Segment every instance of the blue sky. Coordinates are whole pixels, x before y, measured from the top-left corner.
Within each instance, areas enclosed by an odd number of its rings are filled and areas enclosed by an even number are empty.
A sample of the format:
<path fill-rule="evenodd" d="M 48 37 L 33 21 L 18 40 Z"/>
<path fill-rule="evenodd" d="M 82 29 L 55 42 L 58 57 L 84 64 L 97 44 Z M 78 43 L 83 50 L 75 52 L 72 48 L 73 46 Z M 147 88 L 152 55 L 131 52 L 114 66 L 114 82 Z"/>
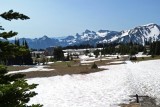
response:
<path fill-rule="evenodd" d="M 63 36 L 74 35 L 77 33 L 82 33 L 86 29 L 97 31 L 101 29 L 118 31 L 125 30 L 132 28 L 136 26 L 151 23 L 155 23 L 160 24 L 160 14 L 159 10 L 160 0 L 1 0 L 0 3 L 1 4 L 0 9 L 0 14 L 11 9 L 23 13 L 27 15 L 32 19 L 24 21 L 14 21 L 10 22 L 0 19 L 0 23 L 7 31 L 12 30 L 19 32 L 18 36 L 21 37 L 31 37 L 29 38 L 40 37 L 46 35 L 50 37 Z"/>

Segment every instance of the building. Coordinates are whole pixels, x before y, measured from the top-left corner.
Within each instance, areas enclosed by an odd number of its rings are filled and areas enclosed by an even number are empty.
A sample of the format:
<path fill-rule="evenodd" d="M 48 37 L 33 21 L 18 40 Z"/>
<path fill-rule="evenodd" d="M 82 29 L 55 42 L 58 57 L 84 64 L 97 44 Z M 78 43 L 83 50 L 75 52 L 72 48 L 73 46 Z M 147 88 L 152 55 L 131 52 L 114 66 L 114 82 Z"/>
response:
<path fill-rule="evenodd" d="M 98 50 L 96 49 L 102 50 L 102 48 L 89 48 L 87 49 L 69 49 L 63 50 L 63 52 L 73 55 L 84 55 L 85 54 L 87 50 L 91 53 L 92 53 L 96 50 Z"/>

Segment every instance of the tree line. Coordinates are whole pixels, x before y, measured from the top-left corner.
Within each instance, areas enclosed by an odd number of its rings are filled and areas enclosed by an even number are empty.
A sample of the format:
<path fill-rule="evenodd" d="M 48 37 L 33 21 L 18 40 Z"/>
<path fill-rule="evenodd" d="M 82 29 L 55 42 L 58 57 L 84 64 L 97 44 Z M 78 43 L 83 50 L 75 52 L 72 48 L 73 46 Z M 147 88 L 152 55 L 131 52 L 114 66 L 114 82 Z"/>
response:
<path fill-rule="evenodd" d="M 33 65 L 33 62 L 29 47 L 26 41 L 27 40 L 23 40 L 23 41 L 21 44 L 18 39 L 15 39 L 15 44 L 17 47 L 21 47 L 25 49 L 24 53 L 22 50 L 21 53 L 19 53 L 14 56 L 8 58 L 7 61 L 7 65 Z"/>
<path fill-rule="evenodd" d="M 89 45 L 78 45 L 68 46 L 61 48 L 63 47 L 58 47 L 54 48 L 54 53 L 53 55 L 55 60 L 65 60 L 65 58 L 63 54 L 62 55 L 63 51 L 61 50 L 66 49 L 82 49 L 93 48 L 97 48 L 94 52 L 97 58 L 99 54 L 104 55 L 111 54 L 115 55 L 113 54 L 127 55 L 125 54 L 130 55 L 134 55 L 139 53 L 137 52 L 143 52 L 143 54 L 147 54 L 147 55 L 149 54 L 153 56 L 156 55 L 160 55 L 160 41 L 155 41 L 151 42 L 149 41 L 145 41 L 145 45 L 135 43 L 131 42 L 127 43 L 100 43 L 95 46 L 95 47 L 91 45 L 87 44 Z M 87 49 L 85 53 L 91 53 Z M 72 56 L 68 54 L 67 59 L 69 59 L 68 57 Z M 98 48 L 102 48 L 100 49 L 98 49 Z"/>
<path fill-rule="evenodd" d="M 160 41 L 155 41 L 151 43 L 150 44 L 150 50 L 149 54 L 152 55 L 160 55 Z"/>

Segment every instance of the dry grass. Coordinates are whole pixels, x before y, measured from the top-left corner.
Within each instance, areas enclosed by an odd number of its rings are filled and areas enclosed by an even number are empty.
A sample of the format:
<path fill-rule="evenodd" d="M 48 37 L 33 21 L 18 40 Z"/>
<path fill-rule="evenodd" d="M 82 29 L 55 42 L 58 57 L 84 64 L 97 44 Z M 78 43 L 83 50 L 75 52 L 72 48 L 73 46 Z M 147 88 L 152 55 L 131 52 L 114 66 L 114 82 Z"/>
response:
<path fill-rule="evenodd" d="M 93 64 L 94 63 L 90 63 L 90 65 L 84 65 L 80 64 L 80 60 L 73 60 L 75 61 L 61 62 L 56 62 L 50 65 L 48 65 L 50 66 L 46 68 L 51 69 L 55 69 L 52 71 L 41 71 L 27 72 L 22 74 L 26 74 L 26 78 L 44 77 L 48 77 L 60 75 L 64 75 L 69 74 L 69 75 L 76 74 L 85 74 L 97 72 L 104 70 L 105 69 L 91 69 L 91 67 Z M 112 60 L 114 59 L 110 60 L 106 60 L 98 61 L 94 62 L 99 66 L 105 65 L 109 65 L 108 63 L 113 61 L 117 61 L 117 59 Z"/>
<path fill-rule="evenodd" d="M 7 66 L 7 70 L 10 71 L 17 71 L 27 69 L 31 67 L 28 66 Z"/>
<path fill-rule="evenodd" d="M 91 69 L 91 67 L 93 64 L 94 63 L 89 63 L 89 65 L 84 65 L 80 64 L 80 60 L 74 60 L 74 61 L 58 62 L 52 63 L 54 64 L 49 65 L 48 69 L 55 69 L 51 71 L 38 71 L 28 72 L 22 73 L 20 74 L 24 74 L 27 76 L 24 78 L 28 78 L 43 77 L 48 77 L 60 75 L 64 75 L 69 74 L 69 75 L 76 74 L 85 74 L 97 72 L 104 70 L 105 69 Z M 112 59 L 108 60 L 103 60 L 97 61 L 95 62 L 97 66 L 110 65 L 111 65 L 110 62 L 122 60 L 123 59 Z M 27 66 L 9 66 L 8 69 L 10 71 L 16 71 L 26 69 L 30 67 Z"/>
<path fill-rule="evenodd" d="M 120 106 L 122 107 L 141 107 L 140 104 L 136 103 L 132 103 L 134 104 L 124 104 Z"/>
<path fill-rule="evenodd" d="M 52 71 L 37 71 L 31 72 L 21 73 L 26 75 L 26 78 L 30 78 L 41 77 L 48 77 L 60 75 L 64 75 L 69 74 L 69 75 L 76 74 L 85 74 L 95 72 L 101 71 L 103 69 L 91 69 L 91 66 L 83 65 L 84 66 L 80 65 L 74 65 L 73 62 L 67 62 L 69 63 L 63 62 L 59 62 L 51 65 L 49 65 L 51 66 L 46 68 L 52 69 L 56 69 Z M 72 65 L 67 65 L 70 64 Z"/>
<path fill-rule="evenodd" d="M 151 57 L 141 57 L 137 58 L 138 59 L 134 61 L 144 61 L 151 60 L 155 60 L 160 59 L 160 56 L 154 56 L 153 58 Z"/>

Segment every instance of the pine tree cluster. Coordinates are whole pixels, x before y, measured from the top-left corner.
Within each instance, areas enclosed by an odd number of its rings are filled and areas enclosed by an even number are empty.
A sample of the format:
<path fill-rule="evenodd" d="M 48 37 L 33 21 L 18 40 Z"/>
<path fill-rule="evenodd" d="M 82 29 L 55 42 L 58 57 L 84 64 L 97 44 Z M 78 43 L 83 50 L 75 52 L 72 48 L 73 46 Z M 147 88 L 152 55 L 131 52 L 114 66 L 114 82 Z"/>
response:
<path fill-rule="evenodd" d="M 109 44 L 97 44 L 98 49 L 99 48 L 102 48 L 102 50 L 95 50 L 94 53 L 96 56 L 100 54 L 99 53 L 100 51 L 102 55 L 111 54 L 118 54 L 116 53 L 123 55 L 127 54 L 134 55 L 138 53 L 138 52 L 142 52 L 144 50 L 144 46 L 137 44 L 133 44 L 131 41 L 130 43 L 122 44 L 113 43 Z"/>
<path fill-rule="evenodd" d="M 156 41 L 155 43 L 155 41 L 152 43 L 150 43 L 150 54 L 153 55 L 160 55 L 160 41 Z"/>
<path fill-rule="evenodd" d="M 63 47 L 55 47 L 54 50 L 53 54 L 55 62 L 56 61 L 63 61 L 64 59 L 64 54 L 62 48 Z"/>
<path fill-rule="evenodd" d="M 15 54 L 14 56 L 7 59 L 7 65 L 33 65 L 33 61 L 31 55 L 28 44 L 27 44 L 26 40 L 23 40 L 22 44 L 18 41 L 20 40 L 15 40 L 15 44 L 17 47 L 21 47 L 20 52 L 19 54 Z"/>

